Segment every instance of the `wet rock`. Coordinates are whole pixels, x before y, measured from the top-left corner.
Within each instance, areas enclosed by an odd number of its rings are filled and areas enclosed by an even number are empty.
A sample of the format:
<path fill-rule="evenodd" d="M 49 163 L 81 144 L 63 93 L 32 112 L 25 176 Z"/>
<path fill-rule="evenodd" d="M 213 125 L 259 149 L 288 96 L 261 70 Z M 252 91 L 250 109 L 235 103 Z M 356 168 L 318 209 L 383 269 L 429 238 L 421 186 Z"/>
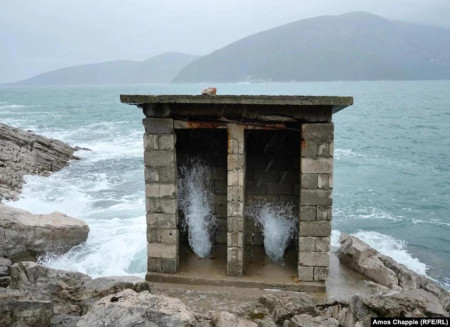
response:
<path fill-rule="evenodd" d="M 17 261 L 34 259 L 39 255 L 47 253 L 64 253 L 74 246 L 86 241 L 89 231 L 88 225 L 79 219 L 72 218 L 57 212 L 50 214 L 37 215 L 15 208 L 0 204 L 0 256 L 12 258 Z"/>
<path fill-rule="evenodd" d="M 52 314 L 53 314 L 53 304 L 49 301 L 42 301 L 29 298 L 9 292 L 2 292 L 0 295 L 0 326 L 8 327 L 9 326 L 17 326 L 44 327 L 49 326 Z"/>
<path fill-rule="evenodd" d="M 79 149 L 69 146 L 63 142 L 45 137 L 0 123 L 0 199 L 15 200 L 20 192 L 24 183 L 24 176 L 28 174 L 47 176 L 51 173 L 59 170 L 66 166 L 71 159 L 79 159 L 72 154 Z"/>
<path fill-rule="evenodd" d="M 196 321 L 194 316 L 179 299 L 172 298 L 164 296 L 151 294 L 147 291 L 139 293 L 129 289 L 107 296 L 95 303 L 92 307 L 79 321 L 76 326 L 81 327 L 103 326 L 107 327 L 148 326 L 195 326 Z"/>
<path fill-rule="evenodd" d="M 35 299 L 51 301 L 55 304 L 54 311 L 57 314 L 81 314 L 87 311 L 94 302 L 104 296 L 113 293 L 129 288 L 139 291 L 149 289 L 148 284 L 143 279 L 136 277 L 107 277 L 92 279 L 88 276 L 81 273 L 52 269 L 41 266 L 33 262 L 21 262 L 10 266 L 11 278 L 10 289 L 18 290 L 21 294 L 33 296 Z"/>
<path fill-rule="evenodd" d="M 445 311 L 437 297 L 424 290 L 418 289 L 411 290 L 372 296 L 370 297 L 355 296 L 351 299 L 349 316 L 344 325 L 347 326 L 370 326 L 370 317 L 445 317 L 450 313 Z"/>
<path fill-rule="evenodd" d="M 259 298 L 259 302 L 267 307 L 269 311 L 272 315 L 274 321 L 278 324 L 282 324 L 285 320 L 289 320 L 295 315 L 299 315 L 305 313 L 309 313 L 314 312 L 315 306 L 312 300 L 308 295 L 299 293 L 298 295 L 294 296 L 286 296 L 288 295 L 281 296 L 271 295 L 263 296 Z"/>
<path fill-rule="evenodd" d="M 418 274 L 387 256 L 383 255 L 356 237 L 345 234 L 341 234 L 339 241 L 341 245 L 336 253 L 341 263 L 357 271 L 383 285 L 395 290 L 407 290 L 422 289 L 437 297 L 444 308 L 448 311 L 450 310 L 450 296 L 449 292 L 442 288 L 434 282 L 426 277 Z"/>
<path fill-rule="evenodd" d="M 314 317 L 310 315 L 306 314 L 300 314 L 302 315 L 297 315 L 292 318 L 287 325 L 289 327 L 338 327 L 340 323 L 336 320 L 332 318 L 322 317 L 324 316 L 318 316 Z"/>
<path fill-rule="evenodd" d="M 341 234 L 339 241 L 341 245 L 336 253 L 341 263 L 381 284 L 391 288 L 396 288 L 398 285 L 398 278 L 394 271 L 385 266 L 380 259 L 380 254 L 375 250 L 357 238 L 346 234 Z"/>
<path fill-rule="evenodd" d="M 246 320 L 240 318 L 233 314 L 229 312 L 221 311 L 223 312 L 218 313 L 218 314 L 215 320 L 215 326 L 218 327 L 227 327 L 231 326 L 242 327 L 255 327 L 259 326 L 256 323 Z"/>

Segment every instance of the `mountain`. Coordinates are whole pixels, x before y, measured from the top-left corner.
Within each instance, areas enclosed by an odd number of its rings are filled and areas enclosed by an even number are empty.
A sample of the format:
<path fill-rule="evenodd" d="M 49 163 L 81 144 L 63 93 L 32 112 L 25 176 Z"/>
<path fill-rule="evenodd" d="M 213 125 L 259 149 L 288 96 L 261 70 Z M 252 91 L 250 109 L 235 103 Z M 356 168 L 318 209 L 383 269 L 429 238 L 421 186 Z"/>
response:
<path fill-rule="evenodd" d="M 302 20 L 261 32 L 242 39 L 210 54 L 200 58 L 183 68 L 172 82 L 203 82 L 207 81 L 226 82 L 251 81 L 319 81 L 342 80 L 398 80 L 421 79 L 450 79 L 450 29 L 392 21 L 372 14 L 361 12 L 354 12 L 338 16 L 324 16 Z"/>
<path fill-rule="evenodd" d="M 171 81 L 183 67 L 195 60 L 199 57 L 180 53 L 165 53 L 141 62 L 123 60 L 94 64 L 75 66 L 44 73 L 17 83 L 14 85 L 69 85 L 92 84 L 119 84 L 142 83 L 166 83 Z"/>

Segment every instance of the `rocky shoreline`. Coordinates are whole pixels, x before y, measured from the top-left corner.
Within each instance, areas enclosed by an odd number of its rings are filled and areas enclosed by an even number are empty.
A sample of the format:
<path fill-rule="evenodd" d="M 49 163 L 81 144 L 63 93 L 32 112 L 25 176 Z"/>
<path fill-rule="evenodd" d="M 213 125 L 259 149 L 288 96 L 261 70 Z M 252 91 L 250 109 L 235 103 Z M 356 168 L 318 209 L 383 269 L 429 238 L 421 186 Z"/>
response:
<path fill-rule="evenodd" d="M 378 252 L 355 237 L 342 234 L 340 241 L 341 245 L 336 253 L 341 262 L 370 276 L 376 270 L 380 276 L 389 276 L 388 286 L 372 280 L 372 287 L 376 290 L 372 295 L 356 294 L 346 299 L 337 300 L 328 294 L 321 294 L 247 289 L 249 296 L 238 299 L 242 289 L 236 289 L 237 293 L 233 295 L 234 290 L 186 285 L 169 285 L 151 284 L 138 277 L 105 277 L 93 279 L 84 274 L 47 268 L 32 262 L 19 262 L 14 264 L 6 259 L 0 259 L 0 274 L 8 274 L 10 281 L 8 288 L 0 287 L 0 326 L 7 326 L 166 326 L 201 326 L 205 327 L 224 326 L 281 326 L 285 327 L 338 326 L 370 326 L 370 317 L 448 317 L 450 313 L 450 294 L 427 278 L 419 275 Z M 236 301 L 228 311 L 222 309 L 219 301 Z M 201 299 L 210 303 L 210 307 L 201 305 Z"/>
<path fill-rule="evenodd" d="M 70 160 L 78 160 L 78 156 L 74 156 L 74 152 L 81 148 L 71 146 L 61 141 L 45 137 L 0 123 L 0 203 L 2 199 L 9 200 L 17 200 L 23 186 L 25 175 L 36 175 L 47 176 L 67 166 Z"/>
<path fill-rule="evenodd" d="M 450 294 L 431 280 L 412 271 L 377 251 L 355 237 L 341 234 L 340 246 L 331 257 L 335 267 L 346 269 L 345 278 L 329 279 L 327 283 L 328 293 L 323 294 L 253 289 L 241 289 L 187 285 L 152 284 L 137 277 L 105 277 L 93 279 L 85 274 L 47 268 L 29 260 L 46 253 L 61 253 L 86 240 L 89 230 L 85 223 L 58 213 L 47 215 L 36 215 L 0 204 L 0 326 L 62 326 L 66 327 L 109 326 L 187 326 L 220 327 L 236 326 L 247 327 L 257 326 L 272 327 L 354 326 L 363 327 L 370 326 L 370 317 L 450 317 Z M 0 124 L 1 133 L 0 140 L 0 198 L 14 199 L 20 191 L 24 174 L 33 173 L 45 175 L 66 166 L 76 149 L 55 140 L 48 139 L 44 142 L 41 137 Z"/>

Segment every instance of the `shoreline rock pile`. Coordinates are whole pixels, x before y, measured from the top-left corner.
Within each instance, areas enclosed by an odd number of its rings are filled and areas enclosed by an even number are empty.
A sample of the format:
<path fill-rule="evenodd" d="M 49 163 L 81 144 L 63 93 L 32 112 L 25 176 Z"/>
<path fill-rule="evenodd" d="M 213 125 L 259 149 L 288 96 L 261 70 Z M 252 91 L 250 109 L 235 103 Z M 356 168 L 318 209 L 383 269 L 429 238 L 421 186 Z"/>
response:
<path fill-rule="evenodd" d="M 194 326 L 211 327 L 230 326 L 253 327 L 260 326 L 307 327 L 320 326 L 369 327 L 371 317 L 448 317 L 450 313 L 450 294 L 430 280 L 425 283 L 407 284 L 405 288 L 400 285 L 391 284 L 391 288 L 380 287 L 380 292 L 373 295 L 354 295 L 349 300 L 317 299 L 312 294 L 292 292 L 267 292 L 262 296 L 254 298 L 232 309 L 228 312 L 220 309 L 205 312 L 197 305 L 189 306 L 177 297 L 171 297 L 150 289 L 150 284 L 138 277 L 105 277 L 93 279 L 84 274 L 47 268 L 32 262 L 22 262 L 9 265 L 8 269 L 11 281 L 8 288 L 0 288 L 0 325 L 9 326 L 16 324 L 24 326 L 121 326 Z M 337 252 L 341 260 L 357 270 L 368 269 L 368 263 L 373 263 L 382 255 L 355 237 L 343 234 L 341 238 L 341 247 Z M 210 297 L 211 302 L 216 300 L 217 290 L 204 292 L 193 289 L 188 292 L 195 304 L 195 297 Z M 396 262 L 399 269 L 396 274 L 408 280 L 426 278 L 418 275 Z M 384 266 L 377 265 L 377 270 L 390 269 L 388 265 Z M 4 270 L 0 265 L 0 274 Z"/>

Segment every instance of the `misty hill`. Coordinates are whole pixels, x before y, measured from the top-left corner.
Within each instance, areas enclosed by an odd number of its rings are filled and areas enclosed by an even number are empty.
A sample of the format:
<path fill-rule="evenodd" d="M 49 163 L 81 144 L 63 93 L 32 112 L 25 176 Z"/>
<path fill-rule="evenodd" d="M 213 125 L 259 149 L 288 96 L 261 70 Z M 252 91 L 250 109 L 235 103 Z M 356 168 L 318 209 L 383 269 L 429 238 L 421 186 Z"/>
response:
<path fill-rule="evenodd" d="M 165 53 L 141 62 L 123 60 L 94 64 L 75 66 L 61 69 L 41 74 L 31 78 L 16 83 L 16 85 L 69 85 L 92 84 L 118 84 L 141 83 L 166 83 L 171 81 L 179 72 L 182 68 L 199 57 L 180 53 Z"/>
<path fill-rule="evenodd" d="M 337 16 L 325 16 L 302 20 L 255 34 L 240 40 L 197 60 L 183 68 L 173 82 L 193 82 L 216 81 L 230 82 L 245 81 L 316 81 L 339 80 L 371 80 L 446 79 L 450 78 L 450 29 L 391 21 L 372 14 L 361 12 L 355 12 Z"/>

